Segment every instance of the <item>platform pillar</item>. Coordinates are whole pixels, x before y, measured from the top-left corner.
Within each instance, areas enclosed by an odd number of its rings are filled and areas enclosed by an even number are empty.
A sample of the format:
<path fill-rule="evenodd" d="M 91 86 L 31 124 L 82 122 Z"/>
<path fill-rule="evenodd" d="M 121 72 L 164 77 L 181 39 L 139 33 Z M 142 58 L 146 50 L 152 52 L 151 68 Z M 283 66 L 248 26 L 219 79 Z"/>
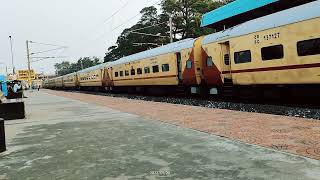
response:
<path fill-rule="evenodd" d="M 4 120 L 2 119 L 0 119 L 0 153 L 4 152 L 5 150 L 6 152 L 6 144 L 5 135 L 5 131 Z"/>

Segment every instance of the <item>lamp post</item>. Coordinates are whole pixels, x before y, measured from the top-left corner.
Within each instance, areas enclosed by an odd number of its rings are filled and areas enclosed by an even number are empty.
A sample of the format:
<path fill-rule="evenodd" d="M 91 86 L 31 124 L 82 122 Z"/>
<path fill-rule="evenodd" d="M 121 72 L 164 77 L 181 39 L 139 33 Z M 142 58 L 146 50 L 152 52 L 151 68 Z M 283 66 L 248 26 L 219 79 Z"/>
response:
<path fill-rule="evenodd" d="M 13 70 L 13 76 L 15 73 L 14 60 L 13 51 L 12 38 L 12 36 L 9 36 L 10 41 L 11 53 L 12 66 Z"/>

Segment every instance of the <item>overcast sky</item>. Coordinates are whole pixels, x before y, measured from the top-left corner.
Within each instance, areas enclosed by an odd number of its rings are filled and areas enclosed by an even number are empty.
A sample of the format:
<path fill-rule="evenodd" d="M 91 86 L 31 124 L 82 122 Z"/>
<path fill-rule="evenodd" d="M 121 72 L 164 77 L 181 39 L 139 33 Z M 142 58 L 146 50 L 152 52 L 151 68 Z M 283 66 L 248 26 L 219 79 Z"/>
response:
<path fill-rule="evenodd" d="M 143 7 L 150 6 L 160 0 L 0 0 L 0 63 L 6 63 L 10 71 L 12 71 L 9 36 L 13 37 L 14 62 L 16 69 L 27 69 L 26 46 L 26 40 L 30 40 L 36 42 L 63 45 L 69 48 L 65 50 L 38 55 L 36 56 L 66 56 L 66 59 L 50 59 L 38 62 L 32 63 L 32 68 L 39 72 L 54 73 L 54 64 L 65 60 L 74 62 L 81 57 L 90 56 L 96 56 L 102 59 L 107 48 L 115 43 L 117 38 L 124 28 L 129 27 L 134 24 L 139 20 L 140 16 L 137 16 L 127 23 L 117 29 L 117 27 L 136 15 Z M 35 44 L 31 44 L 30 48 L 32 52 L 44 51 L 57 47 L 44 46 Z M 115 17 L 108 18 L 119 9 L 121 10 Z M 0 73 L 4 71 L 5 67 L 0 64 Z"/>

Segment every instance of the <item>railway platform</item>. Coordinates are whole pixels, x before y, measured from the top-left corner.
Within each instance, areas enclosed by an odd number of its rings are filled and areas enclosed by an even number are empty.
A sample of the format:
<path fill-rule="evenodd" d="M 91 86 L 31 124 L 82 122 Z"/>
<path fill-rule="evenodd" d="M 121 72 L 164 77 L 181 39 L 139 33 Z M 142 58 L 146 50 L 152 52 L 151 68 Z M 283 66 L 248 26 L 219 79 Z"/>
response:
<path fill-rule="evenodd" d="M 156 106 L 170 106 L 159 103 L 150 104 L 138 101 L 88 95 L 82 95 L 44 90 L 39 92 L 33 91 L 26 92 L 28 99 L 26 99 L 26 120 L 5 121 L 6 130 L 7 151 L 0 154 L 0 179 L 126 179 L 306 179 L 320 179 L 320 161 L 315 158 L 310 158 L 259 146 L 235 139 L 218 136 L 208 132 L 202 132 L 196 128 L 192 128 L 182 122 L 184 118 L 180 117 L 180 125 L 174 117 L 163 115 L 168 112 Z M 197 121 L 193 118 L 193 123 L 188 122 L 194 125 L 203 120 L 205 116 L 199 115 Z M 134 113 L 133 107 L 143 109 L 143 113 Z M 154 118 L 156 111 L 164 116 L 158 119 Z M 225 128 L 227 128 L 227 122 L 224 122 Z M 202 111 L 200 107 L 197 111 Z M 172 106 L 171 111 L 175 110 Z"/>

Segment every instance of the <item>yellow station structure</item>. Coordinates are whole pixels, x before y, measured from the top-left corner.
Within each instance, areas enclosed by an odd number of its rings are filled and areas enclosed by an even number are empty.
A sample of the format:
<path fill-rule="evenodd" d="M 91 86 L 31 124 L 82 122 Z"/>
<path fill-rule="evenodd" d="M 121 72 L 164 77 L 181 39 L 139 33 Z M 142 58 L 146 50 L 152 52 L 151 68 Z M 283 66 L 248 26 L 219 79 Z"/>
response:
<path fill-rule="evenodd" d="M 29 70 L 18 70 L 17 73 L 17 80 L 24 81 L 28 81 L 29 79 Z M 36 79 L 36 75 L 34 70 L 30 70 L 30 80 L 34 80 Z"/>

